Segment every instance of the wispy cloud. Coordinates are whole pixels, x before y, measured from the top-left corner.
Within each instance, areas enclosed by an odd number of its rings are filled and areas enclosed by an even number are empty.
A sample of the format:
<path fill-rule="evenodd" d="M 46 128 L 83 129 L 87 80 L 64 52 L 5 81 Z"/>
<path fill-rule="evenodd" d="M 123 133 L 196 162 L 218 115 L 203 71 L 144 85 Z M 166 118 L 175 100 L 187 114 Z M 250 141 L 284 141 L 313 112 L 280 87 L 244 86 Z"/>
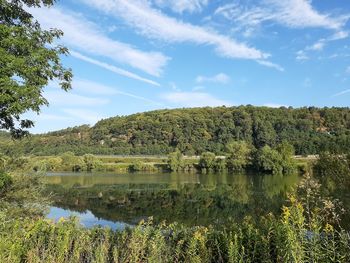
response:
<path fill-rule="evenodd" d="M 348 90 L 344 90 L 340 92 L 336 93 L 333 95 L 332 96 L 332 97 L 336 97 L 347 94 L 348 93 L 350 93 L 350 89 L 346 89 Z"/>
<path fill-rule="evenodd" d="M 113 60 L 119 63 L 125 64 L 141 70 L 149 74 L 156 76 L 160 75 L 169 58 L 158 52 L 144 52 L 128 44 L 114 40 L 108 37 L 99 29 L 97 25 L 87 20 L 81 15 L 76 13 L 64 11 L 58 8 L 53 7 L 51 8 L 31 8 L 30 11 L 44 28 L 60 28 L 65 34 L 62 40 L 69 46 L 91 54 L 105 57 Z"/>
<path fill-rule="evenodd" d="M 273 22 L 291 28 L 300 28 L 315 27 L 336 30 L 340 30 L 349 18 L 349 15 L 345 15 L 341 16 L 332 14 L 323 14 L 314 9 L 310 0 L 290 0 L 286 1 L 276 0 L 262 0 L 259 5 L 253 4 L 255 5 L 242 4 L 242 2 L 235 1 L 232 3 L 221 6 L 215 12 L 216 15 L 220 15 L 228 19 L 241 27 L 256 27 L 265 22 Z"/>
<path fill-rule="evenodd" d="M 149 79 L 145 78 L 142 77 L 138 75 L 123 69 L 117 67 L 113 65 L 108 64 L 81 54 L 81 53 L 71 50 L 70 53 L 73 57 L 77 58 L 84 61 L 98 66 L 103 68 L 120 75 L 137 80 L 153 85 L 157 86 L 161 86 L 160 85 L 159 83 Z"/>
<path fill-rule="evenodd" d="M 172 43 L 191 43 L 199 45 L 213 46 L 217 54 L 222 57 L 229 58 L 236 58 L 258 60 L 262 61 L 268 58 L 269 54 L 249 46 L 245 43 L 241 43 L 227 36 L 206 28 L 183 22 L 168 16 L 158 10 L 151 7 L 148 1 L 134 1 L 120 0 L 116 1 L 110 0 L 79 0 L 89 5 L 108 14 L 124 20 L 126 24 L 136 29 L 137 32 L 147 37 Z"/>
<path fill-rule="evenodd" d="M 56 91 L 49 90 L 44 92 L 44 97 L 47 98 L 48 102 L 52 105 L 57 106 L 89 106 L 89 107 L 105 105 L 111 102 L 109 101 L 111 100 L 104 98 L 94 98 L 86 96 L 75 94 L 71 92 L 57 91 Z"/>
<path fill-rule="evenodd" d="M 325 39 L 321 39 L 317 41 L 317 42 L 310 46 L 306 47 L 306 50 L 319 51 L 323 50 L 323 49 L 325 46 Z"/>
<path fill-rule="evenodd" d="M 79 109 L 73 108 L 75 109 L 62 109 L 62 111 L 71 116 L 77 118 L 90 124 L 94 124 L 103 118 L 105 117 L 99 114 L 95 111 L 84 109 Z"/>
<path fill-rule="evenodd" d="M 160 105 L 160 103 L 142 96 L 137 95 L 127 92 L 125 92 L 121 90 L 116 87 L 112 87 L 88 80 L 80 79 L 76 79 L 78 80 L 74 80 L 72 84 L 73 90 L 80 92 L 88 93 L 98 95 L 120 95 L 124 96 L 143 101 L 149 103 L 157 105 Z"/>
<path fill-rule="evenodd" d="M 208 0 L 154 0 L 154 3 L 158 6 L 163 8 L 166 7 L 170 8 L 174 12 L 182 14 L 184 12 L 186 12 L 193 13 L 202 11 L 203 7 L 204 7 L 208 4 Z"/>
<path fill-rule="evenodd" d="M 261 60 L 257 60 L 258 63 L 265 66 L 273 68 L 279 71 L 283 72 L 286 70 L 283 67 L 277 64 L 273 63 L 269 61 Z"/>
<path fill-rule="evenodd" d="M 304 58 L 308 59 L 309 58 L 307 55 L 307 51 L 322 51 L 326 46 L 329 42 L 331 42 L 347 38 L 349 36 L 349 32 L 347 31 L 339 31 L 328 37 L 319 39 L 312 45 L 308 46 L 303 50 L 298 51 L 296 59 L 299 60 L 304 60 Z"/>
<path fill-rule="evenodd" d="M 305 61 L 303 60 L 308 60 L 309 58 L 309 57 L 304 50 L 300 50 L 296 52 L 296 60 Z"/>
<path fill-rule="evenodd" d="M 75 120 L 71 117 L 63 116 L 55 114 L 53 114 L 41 113 L 34 118 L 38 121 L 70 121 Z"/>
<path fill-rule="evenodd" d="M 167 102 L 178 107 L 190 107 L 217 106 L 222 106 L 224 105 L 229 106 L 232 104 L 228 102 L 217 98 L 208 93 L 190 91 L 192 92 L 173 92 L 162 94 L 161 97 L 163 99 Z"/>
<path fill-rule="evenodd" d="M 230 82 L 230 77 L 227 75 L 223 73 L 219 73 L 213 76 L 197 76 L 195 81 L 199 84 L 209 82 L 209 83 L 213 83 L 226 84 Z"/>

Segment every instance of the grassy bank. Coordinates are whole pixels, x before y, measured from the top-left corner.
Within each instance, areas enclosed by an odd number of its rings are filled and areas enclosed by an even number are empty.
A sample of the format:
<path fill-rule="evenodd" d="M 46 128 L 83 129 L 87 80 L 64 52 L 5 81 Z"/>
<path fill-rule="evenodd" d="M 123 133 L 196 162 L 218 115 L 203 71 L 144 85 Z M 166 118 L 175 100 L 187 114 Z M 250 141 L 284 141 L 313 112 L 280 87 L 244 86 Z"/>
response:
<path fill-rule="evenodd" d="M 70 262 L 165 262 L 217 262 L 350 262 L 350 240 L 349 233 L 337 228 L 319 215 L 325 211 L 320 207 L 308 217 L 305 214 L 307 208 L 292 196 L 289 207 L 283 207 L 283 214 L 276 219 L 272 214 L 261 218 L 260 223 L 252 223 L 248 218 L 241 224 L 234 224 L 224 229 L 215 229 L 211 227 L 187 227 L 177 224 L 166 225 L 162 224 L 156 226 L 149 222 L 143 222 L 137 227 L 120 232 L 115 232 L 105 228 L 98 228 L 88 229 L 80 227 L 75 220 L 61 220 L 56 224 L 45 219 L 33 220 L 14 220 L 6 222 L 4 217 L 0 226 L 1 233 L 0 256 L 0 262 Z"/>

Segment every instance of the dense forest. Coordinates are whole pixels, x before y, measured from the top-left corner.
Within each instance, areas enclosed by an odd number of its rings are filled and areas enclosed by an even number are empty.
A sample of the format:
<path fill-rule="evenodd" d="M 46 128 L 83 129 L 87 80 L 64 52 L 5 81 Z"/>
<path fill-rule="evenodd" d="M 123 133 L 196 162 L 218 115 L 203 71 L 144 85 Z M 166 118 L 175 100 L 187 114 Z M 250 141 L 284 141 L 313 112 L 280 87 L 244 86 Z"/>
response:
<path fill-rule="evenodd" d="M 0 149 L 6 155 L 22 154 L 53 155 L 71 151 L 78 155 L 87 153 L 102 154 L 167 154 L 177 149 L 187 155 L 196 155 L 209 151 L 219 155 L 223 153 L 227 144 L 233 141 L 245 141 L 258 149 L 266 145 L 273 147 L 284 141 L 294 146 L 297 155 L 316 154 L 323 151 L 338 152 L 346 152 L 350 147 L 350 108 L 318 108 L 312 107 L 295 109 L 283 107 L 279 108 L 258 107 L 248 106 L 234 107 L 198 108 L 184 109 L 160 110 L 110 118 L 102 120 L 92 127 L 85 125 L 39 135 L 33 135 L 18 142 L 13 142 L 8 134 L 1 134 Z"/>

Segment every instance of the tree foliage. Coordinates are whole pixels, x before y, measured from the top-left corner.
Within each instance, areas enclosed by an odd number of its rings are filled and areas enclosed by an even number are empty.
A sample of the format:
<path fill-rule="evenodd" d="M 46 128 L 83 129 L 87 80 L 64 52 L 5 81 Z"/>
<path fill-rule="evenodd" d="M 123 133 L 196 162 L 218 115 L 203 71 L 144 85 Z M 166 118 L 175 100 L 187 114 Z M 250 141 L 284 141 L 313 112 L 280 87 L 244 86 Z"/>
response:
<path fill-rule="evenodd" d="M 86 153 L 99 154 L 115 154 L 130 155 L 137 154 L 152 155 L 159 154 L 166 155 L 177 150 L 186 155 L 199 155 L 204 152 L 212 152 L 218 155 L 224 155 L 227 149 L 227 145 L 234 141 L 242 141 L 259 149 L 266 145 L 272 148 L 285 141 L 292 145 L 297 155 L 316 154 L 323 151 L 328 151 L 341 153 L 350 148 L 350 108 L 275 108 L 244 106 L 237 107 L 198 108 L 186 109 L 160 110 L 100 120 L 93 128 L 85 125 L 39 135 L 13 143 L 6 134 L 0 134 L 0 149 L 7 155 L 22 154 L 55 155 L 70 151 L 78 155 L 82 155 Z"/>
<path fill-rule="evenodd" d="M 0 99 L 0 129 L 9 130 L 14 137 L 20 137 L 27 133 L 26 128 L 33 127 L 34 124 L 32 120 L 22 118 L 21 115 L 28 111 L 39 113 L 41 107 L 48 104 L 47 100 L 42 95 L 44 87 L 52 80 L 58 80 L 62 89 L 66 90 L 70 89 L 72 75 L 71 71 L 63 66 L 59 56 L 68 54 L 68 50 L 64 47 L 60 45 L 55 45 L 54 41 L 62 36 L 63 32 L 57 29 L 43 30 L 39 24 L 28 11 L 28 7 L 34 8 L 47 7 L 53 5 L 54 0 L 0 0 L 0 90 L 1 94 Z"/>
<path fill-rule="evenodd" d="M 180 171 L 184 166 L 183 156 L 182 155 L 180 151 L 176 151 L 174 152 L 169 154 L 167 162 L 168 168 L 171 171 Z"/>
<path fill-rule="evenodd" d="M 247 166 L 251 164 L 251 160 L 252 150 L 250 146 L 244 141 L 238 141 L 234 142 L 230 142 L 227 146 L 227 161 L 226 159 L 228 169 L 235 171 L 239 171 L 243 170 L 248 167 Z"/>
<path fill-rule="evenodd" d="M 199 165 L 201 169 L 209 169 L 209 170 L 214 168 L 215 166 L 216 157 L 214 153 L 209 152 L 205 152 L 201 154 L 199 162 Z"/>

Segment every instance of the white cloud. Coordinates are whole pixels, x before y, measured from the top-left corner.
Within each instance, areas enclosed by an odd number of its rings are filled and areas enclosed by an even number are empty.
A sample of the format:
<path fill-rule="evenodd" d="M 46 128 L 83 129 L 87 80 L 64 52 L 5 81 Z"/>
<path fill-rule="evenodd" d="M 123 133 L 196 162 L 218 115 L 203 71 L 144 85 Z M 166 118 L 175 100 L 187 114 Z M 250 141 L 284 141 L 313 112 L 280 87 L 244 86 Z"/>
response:
<path fill-rule="evenodd" d="M 206 45 L 213 46 L 217 54 L 223 57 L 230 58 L 236 58 L 260 60 L 266 59 L 270 55 L 257 49 L 250 47 L 243 43 L 240 43 L 229 37 L 208 29 L 183 22 L 167 16 L 159 11 L 150 7 L 148 1 L 106 0 L 80 0 L 85 3 L 101 11 L 123 19 L 129 25 L 135 28 L 141 34 L 147 37 L 173 43 L 182 43 L 186 42 L 201 45 Z"/>
<path fill-rule="evenodd" d="M 85 109 L 63 109 L 62 111 L 69 115 L 84 121 L 89 123 L 90 124 L 94 124 L 103 118 L 105 118 L 99 114 L 95 111 L 93 111 Z"/>
<path fill-rule="evenodd" d="M 349 32 L 347 31 L 341 31 L 343 30 L 339 31 L 335 33 L 327 39 L 329 40 L 327 41 L 332 41 L 344 39 L 348 37 L 349 37 Z"/>
<path fill-rule="evenodd" d="M 159 104 L 159 103 L 153 100 L 140 96 L 127 92 L 122 91 L 118 89 L 88 80 L 80 79 L 78 79 L 73 81 L 72 85 L 73 89 L 80 92 L 84 92 L 92 94 L 103 95 L 120 95 L 143 101 L 148 103 L 155 104 Z"/>
<path fill-rule="evenodd" d="M 337 93 L 333 95 L 331 96 L 334 97 L 340 96 L 345 94 L 350 93 L 350 89 L 348 89 Z"/>
<path fill-rule="evenodd" d="M 202 92 L 196 92 L 190 91 L 192 92 L 173 92 L 162 94 L 161 97 L 163 99 L 167 102 L 175 105 L 179 107 L 191 107 L 218 106 L 222 106 L 224 105 L 229 106 L 232 104 L 228 102 L 214 97 L 210 94 Z"/>
<path fill-rule="evenodd" d="M 309 58 L 304 50 L 300 50 L 296 52 L 296 60 L 308 60 Z"/>
<path fill-rule="evenodd" d="M 78 52 L 71 50 L 70 53 L 72 56 L 79 59 L 101 67 L 117 74 L 134 79 L 153 85 L 158 86 L 160 86 L 160 84 L 152 80 L 145 78 L 133 73 L 117 67 L 91 58 L 83 55 Z"/>
<path fill-rule="evenodd" d="M 158 6 L 164 8 L 162 7 L 167 7 L 171 8 L 174 12 L 182 14 L 184 12 L 186 12 L 193 13 L 202 11 L 203 7 L 204 7 L 208 4 L 208 0 L 154 0 L 154 3 Z"/>
<path fill-rule="evenodd" d="M 259 26 L 263 23 L 268 21 L 273 22 L 292 28 L 299 28 L 316 27 L 336 30 L 340 30 L 349 18 L 349 15 L 339 16 L 328 14 L 323 14 L 314 9 L 310 0 L 288 0 L 283 1 L 279 0 L 263 0 L 259 5 L 249 6 L 236 2 L 221 6 L 215 12 L 216 15 L 220 15 L 232 21 L 242 27 L 255 27 Z"/>
<path fill-rule="evenodd" d="M 286 70 L 283 67 L 277 64 L 273 63 L 269 61 L 261 60 L 257 60 L 258 63 L 265 66 L 273 68 L 279 71 L 283 72 Z"/>
<path fill-rule="evenodd" d="M 159 52 L 145 52 L 137 49 L 130 45 L 111 39 L 101 32 L 97 25 L 85 19 L 82 15 L 70 12 L 64 11 L 58 8 L 31 8 L 30 11 L 44 28 L 60 28 L 65 34 L 62 39 L 69 47 L 73 47 L 91 54 L 109 58 L 119 63 L 126 64 L 155 76 L 159 76 L 162 72 L 163 68 L 169 59 Z"/>
<path fill-rule="evenodd" d="M 325 46 L 325 40 L 323 39 L 321 39 L 319 40 L 311 46 L 306 47 L 306 50 L 319 51 L 323 50 L 323 49 Z"/>
<path fill-rule="evenodd" d="M 230 82 L 230 77 L 227 75 L 223 73 L 220 73 L 214 76 L 206 77 L 208 76 L 197 76 L 196 81 L 196 83 L 201 83 L 210 82 L 215 83 L 226 84 Z"/>

